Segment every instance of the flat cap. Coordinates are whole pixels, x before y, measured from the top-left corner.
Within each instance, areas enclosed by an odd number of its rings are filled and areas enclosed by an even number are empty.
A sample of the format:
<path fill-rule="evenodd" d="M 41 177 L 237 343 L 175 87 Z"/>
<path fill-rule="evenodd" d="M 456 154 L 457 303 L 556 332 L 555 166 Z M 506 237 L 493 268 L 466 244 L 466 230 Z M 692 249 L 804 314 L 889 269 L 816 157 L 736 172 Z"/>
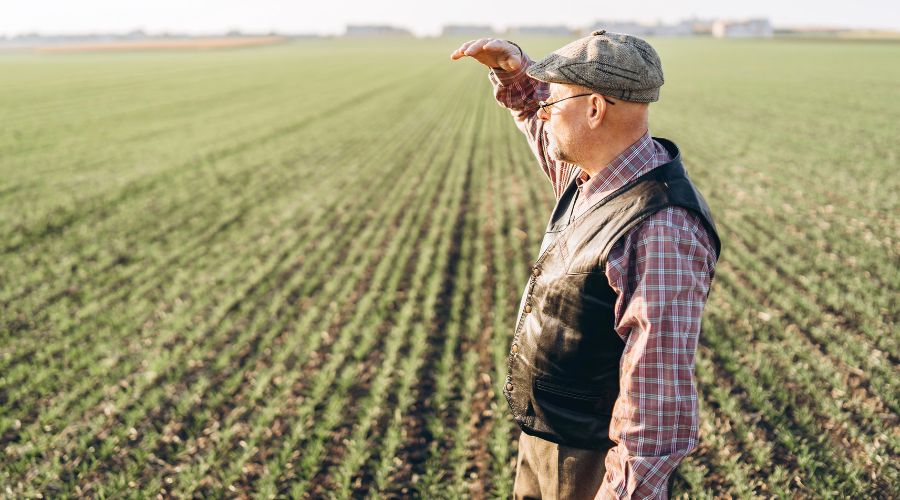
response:
<path fill-rule="evenodd" d="M 642 39 L 631 35 L 598 30 L 559 49 L 527 68 L 527 74 L 533 78 L 547 82 L 581 85 L 601 94 L 628 101 L 641 102 L 656 102 L 659 98 L 659 88 L 664 83 L 663 73 L 659 56 L 649 43 Z"/>

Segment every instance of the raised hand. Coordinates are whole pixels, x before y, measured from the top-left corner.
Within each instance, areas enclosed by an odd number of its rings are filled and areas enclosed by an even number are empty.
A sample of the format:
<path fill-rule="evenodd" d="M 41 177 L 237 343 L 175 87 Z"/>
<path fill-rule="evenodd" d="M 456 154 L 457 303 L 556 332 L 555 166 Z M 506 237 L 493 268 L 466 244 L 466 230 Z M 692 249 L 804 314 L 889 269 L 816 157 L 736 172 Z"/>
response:
<path fill-rule="evenodd" d="M 498 68 L 504 71 L 515 71 L 522 67 L 524 55 L 518 46 L 506 40 L 487 38 L 475 39 L 464 43 L 450 55 L 452 60 L 457 60 L 467 56 L 472 57 L 482 64 L 491 68 Z"/>

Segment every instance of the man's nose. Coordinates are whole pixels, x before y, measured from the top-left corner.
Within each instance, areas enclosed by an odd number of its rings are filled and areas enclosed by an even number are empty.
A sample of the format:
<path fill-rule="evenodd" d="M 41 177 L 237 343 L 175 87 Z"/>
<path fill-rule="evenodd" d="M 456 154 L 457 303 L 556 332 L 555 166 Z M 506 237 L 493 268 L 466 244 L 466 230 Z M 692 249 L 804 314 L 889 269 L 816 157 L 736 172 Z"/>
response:
<path fill-rule="evenodd" d="M 535 116 L 539 119 L 543 121 L 548 121 L 550 118 L 550 114 L 547 108 L 545 107 L 539 107 Z"/>

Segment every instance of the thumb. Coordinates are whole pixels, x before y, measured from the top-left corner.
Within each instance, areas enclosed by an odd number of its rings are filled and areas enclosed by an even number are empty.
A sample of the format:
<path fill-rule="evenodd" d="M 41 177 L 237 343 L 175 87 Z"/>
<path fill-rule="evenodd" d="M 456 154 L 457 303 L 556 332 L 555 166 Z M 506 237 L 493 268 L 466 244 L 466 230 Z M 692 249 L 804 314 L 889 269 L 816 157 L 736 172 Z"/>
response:
<path fill-rule="evenodd" d="M 509 71 L 517 71 L 522 67 L 523 63 L 522 59 L 517 55 L 514 54 L 507 57 L 505 61 Z"/>
<path fill-rule="evenodd" d="M 507 71 L 515 71 L 521 68 L 524 63 L 524 53 L 517 43 L 506 40 L 494 39 L 485 45 L 484 49 L 491 50 L 498 54 L 497 62 L 500 67 Z"/>

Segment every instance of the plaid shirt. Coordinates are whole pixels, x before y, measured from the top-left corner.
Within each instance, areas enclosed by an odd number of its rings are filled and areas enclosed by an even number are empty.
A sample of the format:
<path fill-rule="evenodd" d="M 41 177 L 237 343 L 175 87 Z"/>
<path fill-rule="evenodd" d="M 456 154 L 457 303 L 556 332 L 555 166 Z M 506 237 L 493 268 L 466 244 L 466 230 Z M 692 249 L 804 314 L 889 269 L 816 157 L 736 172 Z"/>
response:
<path fill-rule="evenodd" d="M 606 474 L 597 498 L 668 498 L 668 479 L 682 459 L 697 447 L 699 431 L 698 399 L 694 378 L 694 361 L 703 310 L 715 269 L 716 259 L 715 248 L 699 218 L 681 207 L 670 207 L 651 215 L 619 240 L 610 251 L 605 272 L 610 284 L 618 295 L 615 307 L 615 331 L 626 343 L 620 365 L 620 394 L 614 407 L 609 436 L 616 445 L 605 457 Z M 510 110 L 518 127 L 522 131 L 559 198 L 574 174 L 580 191 L 575 209 L 576 217 L 598 200 L 642 174 L 670 160 L 668 152 L 647 133 L 624 151 L 602 171 L 592 177 L 573 164 L 557 161 L 547 151 L 548 140 L 544 122 L 536 117 L 537 101 L 549 98 L 549 84 L 532 79 L 524 71 L 533 62 L 526 57 L 524 66 L 516 72 L 490 71 L 490 77 L 498 103 Z"/>

